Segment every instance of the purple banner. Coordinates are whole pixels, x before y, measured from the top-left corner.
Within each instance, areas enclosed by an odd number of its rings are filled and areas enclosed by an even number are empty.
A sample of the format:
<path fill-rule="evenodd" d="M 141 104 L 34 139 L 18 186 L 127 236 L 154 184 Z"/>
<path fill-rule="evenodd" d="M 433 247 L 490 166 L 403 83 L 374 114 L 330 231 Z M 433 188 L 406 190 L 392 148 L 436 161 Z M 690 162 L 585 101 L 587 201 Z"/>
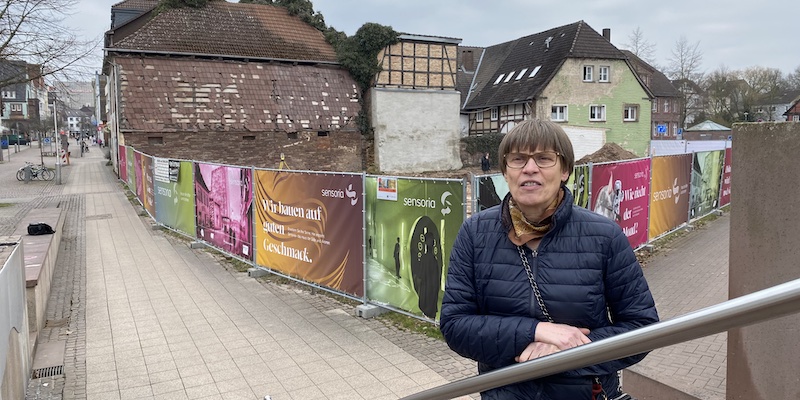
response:
<path fill-rule="evenodd" d="M 252 239 L 252 169 L 201 163 L 195 163 L 196 231 L 197 238 L 209 243 L 227 252 L 249 260 L 253 258 Z"/>
<path fill-rule="evenodd" d="M 731 174 L 732 152 L 732 148 L 726 148 L 725 152 L 723 168 L 719 206 L 724 206 L 730 204 L 731 198 Z"/>

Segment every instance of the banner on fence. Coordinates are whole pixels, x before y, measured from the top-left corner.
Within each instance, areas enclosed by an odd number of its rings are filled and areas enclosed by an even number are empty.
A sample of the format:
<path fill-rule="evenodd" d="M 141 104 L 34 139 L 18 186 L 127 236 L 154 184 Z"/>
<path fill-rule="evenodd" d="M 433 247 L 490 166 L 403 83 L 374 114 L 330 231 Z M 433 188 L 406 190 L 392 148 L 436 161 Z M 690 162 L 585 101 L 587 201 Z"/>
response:
<path fill-rule="evenodd" d="M 128 181 L 127 173 L 128 169 L 127 156 L 127 150 L 125 146 L 119 145 L 118 155 L 119 157 L 119 177 L 122 181 L 127 183 Z"/>
<path fill-rule="evenodd" d="M 456 235 L 463 221 L 463 187 L 460 181 L 417 180 L 409 178 L 366 177 L 367 276 L 367 297 L 406 311 L 433 319 L 437 318 L 440 307 L 449 256 Z M 397 191 L 395 200 L 384 199 L 380 194 L 379 180 L 393 180 Z"/>
<path fill-rule="evenodd" d="M 158 222 L 166 226 L 191 236 L 195 235 L 195 203 L 193 169 L 193 163 L 186 161 L 169 160 L 162 158 L 154 158 L 154 178 L 156 211 L 155 217 Z M 176 180 L 172 182 L 170 170 L 175 169 Z"/>
<path fill-rule="evenodd" d="M 476 211 L 482 211 L 501 203 L 502 199 L 508 194 L 509 190 L 506 180 L 502 174 L 483 175 L 476 179 L 478 189 L 477 193 L 478 199 L 478 206 Z"/>
<path fill-rule="evenodd" d="M 127 176 L 127 182 L 129 190 L 134 194 L 137 194 L 136 189 L 136 180 L 135 163 L 136 165 L 135 155 L 136 153 L 132 147 L 126 147 Z"/>
<path fill-rule="evenodd" d="M 628 238 L 631 246 L 635 248 L 647 242 L 650 166 L 650 158 L 631 161 L 624 161 L 593 166 L 591 191 L 592 195 L 593 211 L 605 216 L 619 224 Z"/>
<path fill-rule="evenodd" d="M 720 185 L 722 170 L 722 165 L 724 161 L 724 150 L 712 151 L 694 153 L 691 182 L 690 219 L 698 218 L 712 212 L 719 204 Z"/>
<path fill-rule="evenodd" d="M 135 185 L 132 189 L 136 195 L 140 202 L 143 206 L 145 202 L 144 181 L 143 154 L 137 151 L 134 151 L 134 167 L 133 165 L 135 179 L 134 183 Z"/>
<path fill-rule="evenodd" d="M 589 174 L 590 169 L 588 165 L 575 166 L 575 167 L 566 186 L 572 191 L 574 198 L 574 204 L 575 204 L 581 207 L 589 209 Z"/>
<path fill-rule="evenodd" d="M 655 238 L 680 226 L 688 221 L 689 201 L 689 185 L 691 177 L 692 154 L 687 154 L 671 156 L 658 156 L 652 158 L 652 168 L 650 208 L 649 239 Z"/>
<path fill-rule="evenodd" d="M 256 235 L 256 263 L 279 272 L 343 292 L 361 297 L 364 293 L 363 276 L 363 183 L 361 175 L 310 174 L 279 171 L 255 170 Z"/>
<path fill-rule="evenodd" d="M 252 206 L 253 202 L 252 187 L 252 170 L 247 168 L 201 163 L 196 163 L 194 176 L 195 182 L 196 237 L 209 243 L 229 253 L 245 259 L 251 260 L 253 256 L 252 243 Z"/>
<path fill-rule="evenodd" d="M 150 215 L 151 217 L 155 218 L 156 213 L 154 180 L 153 173 L 153 157 L 142 153 L 143 184 L 144 199 L 143 205 Z"/>
<path fill-rule="evenodd" d="M 721 187 L 721 192 L 719 206 L 724 206 L 730 204 L 731 184 L 731 174 L 732 152 L 732 148 L 726 148 L 725 153 L 725 157 L 723 167 Z"/>

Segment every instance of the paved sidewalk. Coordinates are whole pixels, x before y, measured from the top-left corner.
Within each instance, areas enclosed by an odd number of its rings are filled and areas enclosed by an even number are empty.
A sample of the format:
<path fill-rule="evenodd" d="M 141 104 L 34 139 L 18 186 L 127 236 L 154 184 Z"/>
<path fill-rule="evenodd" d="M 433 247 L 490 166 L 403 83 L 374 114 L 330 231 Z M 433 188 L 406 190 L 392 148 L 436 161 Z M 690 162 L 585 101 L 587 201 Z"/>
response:
<path fill-rule="evenodd" d="M 97 147 L 63 168 L 63 185 L 39 181 L 21 183 L 13 175 L 24 160 L 39 162 L 38 149 L 30 147 L 0 165 L 0 202 L 14 205 L 0 209 L 0 234 L 10 233 L 20 218 L 32 208 L 59 206 L 68 212 L 47 314 L 48 327 L 43 330 L 39 342 L 66 340 L 64 375 L 31 380 L 27 399 L 118 399 L 141 398 L 176 399 L 263 399 L 267 394 L 273 399 L 393 399 L 475 374 L 475 364 L 452 353 L 443 342 L 387 326 L 382 321 L 354 318 L 353 307 L 293 285 L 261 282 L 226 268 L 211 251 L 190 249 L 185 241 L 150 227 L 149 219 L 138 214 L 140 206 L 133 206 Z M 662 251 L 651 259 L 644 269 L 663 319 L 727 300 L 728 216 L 723 217 L 671 243 L 672 250 Z M 726 338 L 724 334 L 656 351 L 635 369 L 704 399 L 724 399 Z M 44 159 L 52 167 L 53 157 Z"/>
<path fill-rule="evenodd" d="M 647 261 L 644 272 L 653 293 L 661 320 L 666 320 L 723 302 L 728 300 L 729 245 L 730 215 L 724 214 L 715 220 L 673 241 Z M 629 369 L 703 400 L 722 400 L 726 398 L 727 346 L 727 332 L 717 334 L 656 350 L 648 355 L 643 362 Z"/>

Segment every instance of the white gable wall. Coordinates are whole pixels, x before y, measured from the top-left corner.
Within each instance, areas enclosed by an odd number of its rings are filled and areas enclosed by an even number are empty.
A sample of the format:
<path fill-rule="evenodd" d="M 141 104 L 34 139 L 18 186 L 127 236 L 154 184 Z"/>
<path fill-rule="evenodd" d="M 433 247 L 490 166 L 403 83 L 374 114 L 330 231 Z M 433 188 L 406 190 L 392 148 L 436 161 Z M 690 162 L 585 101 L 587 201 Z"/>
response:
<path fill-rule="evenodd" d="M 459 152 L 461 132 L 460 113 L 460 95 L 457 91 L 372 88 L 371 93 L 372 123 L 374 130 L 375 163 L 381 172 L 417 172 L 460 169 L 462 165 Z"/>

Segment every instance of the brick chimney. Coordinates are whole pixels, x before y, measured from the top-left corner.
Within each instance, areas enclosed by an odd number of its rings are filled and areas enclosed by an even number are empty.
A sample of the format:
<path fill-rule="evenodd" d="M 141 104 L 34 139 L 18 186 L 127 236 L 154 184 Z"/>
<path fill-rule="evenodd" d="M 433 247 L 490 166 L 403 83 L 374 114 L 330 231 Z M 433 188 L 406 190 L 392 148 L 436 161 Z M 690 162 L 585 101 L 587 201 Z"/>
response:
<path fill-rule="evenodd" d="M 609 28 L 604 28 L 602 31 L 602 36 L 607 40 L 610 42 L 611 42 L 611 29 Z"/>

